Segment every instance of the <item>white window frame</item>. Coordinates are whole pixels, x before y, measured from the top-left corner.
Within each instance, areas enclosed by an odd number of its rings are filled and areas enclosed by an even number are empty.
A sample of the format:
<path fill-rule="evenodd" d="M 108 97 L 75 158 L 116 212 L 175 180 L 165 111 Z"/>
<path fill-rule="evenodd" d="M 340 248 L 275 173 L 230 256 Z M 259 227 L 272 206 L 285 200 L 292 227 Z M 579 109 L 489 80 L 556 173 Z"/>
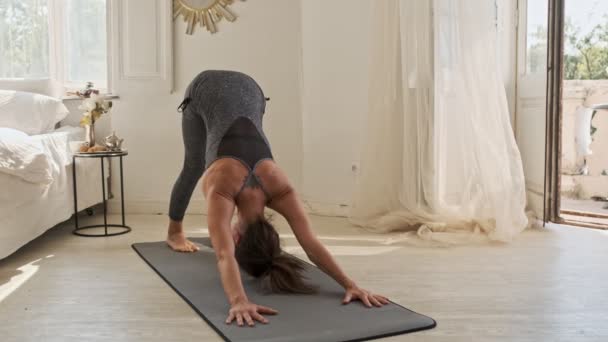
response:
<path fill-rule="evenodd" d="M 64 40 L 65 28 L 64 14 L 65 14 L 65 0 L 48 0 L 48 7 L 49 61 L 49 71 L 48 76 L 37 78 L 0 78 L 0 86 L 6 86 L 20 90 L 33 91 L 51 92 L 51 95 L 67 98 L 66 93 L 84 88 L 86 84 L 76 83 L 72 83 L 67 80 L 65 67 L 67 62 L 64 54 L 65 46 Z M 112 26 L 113 22 L 110 17 L 111 0 L 106 0 L 106 16 L 107 68 L 106 83 L 104 87 L 95 86 L 104 94 L 111 94 L 113 89 L 111 79 L 112 61 L 111 40 Z M 61 88 L 61 94 L 55 93 Z M 47 83 L 45 87 L 41 82 Z"/>
<path fill-rule="evenodd" d="M 65 54 L 66 46 L 65 42 L 66 28 L 65 20 L 66 4 L 64 0 L 48 0 L 49 10 L 49 75 L 50 79 L 60 85 L 64 92 L 69 92 L 83 89 L 86 85 L 78 82 L 71 82 L 67 77 L 67 59 Z M 106 0 L 106 31 L 107 67 L 106 84 L 101 87 L 96 86 L 99 80 L 90 80 L 96 84 L 95 88 L 106 94 L 111 93 L 111 52 L 110 35 L 111 31 L 110 8 L 110 0 Z"/>

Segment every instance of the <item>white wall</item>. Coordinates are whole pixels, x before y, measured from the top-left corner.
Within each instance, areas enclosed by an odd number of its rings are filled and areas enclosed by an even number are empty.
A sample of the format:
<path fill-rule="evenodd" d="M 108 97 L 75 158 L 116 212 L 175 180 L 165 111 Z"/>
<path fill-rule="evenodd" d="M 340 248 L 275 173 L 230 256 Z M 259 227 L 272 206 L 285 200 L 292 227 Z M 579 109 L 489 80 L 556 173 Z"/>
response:
<path fill-rule="evenodd" d="M 303 132 L 304 142 L 303 197 L 314 211 L 330 214 L 344 214 L 344 205 L 350 205 L 355 186 L 358 166 L 361 140 L 360 139 L 368 108 L 369 57 L 371 22 L 370 13 L 372 2 L 368 0 L 306 0 L 302 2 L 303 100 L 303 111 L 304 121 Z M 511 115 L 514 119 L 516 70 L 516 18 L 517 0 L 497 0 L 497 35 L 498 55 Z"/>
<path fill-rule="evenodd" d="M 303 197 L 314 211 L 330 214 L 343 213 L 339 206 L 350 204 L 356 180 L 356 172 L 352 169 L 358 167 L 360 145 L 359 132 L 368 108 L 368 84 L 370 29 L 370 12 L 371 0 L 306 0 L 302 2 L 303 100 L 304 133 L 303 177 Z"/>
<path fill-rule="evenodd" d="M 361 141 L 360 134 L 368 108 L 370 25 L 370 0 L 303 0 L 299 1 L 265 0 L 259 1 L 235 2 L 233 9 L 240 15 L 236 23 L 219 23 L 220 33 L 212 35 L 199 28 L 192 37 L 185 34 L 185 25 L 180 18 L 174 25 L 175 91 L 172 95 L 165 91 L 131 83 L 119 90 L 120 99 L 111 118 L 113 127 L 126 141 L 130 154 L 126 161 L 127 210 L 131 212 L 166 212 L 170 190 L 181 167 L 183 150 L 181 141 L 180 118 L 176 109 L 190 80 L 200 71 L 207 69 L 233 69 L 242 71 L 254 77 L 272 100 L 268 103 L 265 127 L 277 161 L 287 172 L 312 211 L 329 214 L 344 214 L 355 187 Z M 502 69 L 510 105 L 514 102 L 515 81 L 514 20 L 515 0 L 499 1 L 499 54 L 503 62 Z M 189 212 L 202 212 L 202 197 L 197 190 Z M 127 20 L 142 21 L 137 12 L 130 12 Z"/>
<path fill-rule="evenodd" d="M 193 36 L 184 35 L 185 25 L 180 19 L 174 26 L 175 93 L 171 94 L 130 86 L 119 90 L 119 100 L 112 115 L 112 124 L 118 135 L 123 136 L 130 155 L 125 161 L 127 210 L 131 212 L 165 212 L 171 187 L 181 167 L 183 149 L 181 141 L 179 114 L 175 111 L 190 80 L 200 71 L 207 69 L 233 69 L 248 73 L 258 81 L 271 100 L 268 104 L 265 127 L 277 161 L 286 171 L 313 211 L 331 214 L 343 214 L 345 205 L 349 205 L 355 182 L 353 166 L 358 167 L 361 122 L 367 110 L 369 22 L 369 7 L 371 2 L 367 0 L 335 0 L 328 2 L 309 0 L 298 2 L 267 0 L 262 3 L 236 2 L 233 8 L 240 16 L 236 23 L 220 23 L 220 33 L 213 35 L 197 30 Z M 197 190 L 188 212 L 202 212 L 202 195 Z M 139 20 L 135 14 L 126 20 Z M 337 15 L 345 10 L 349 15 Z"/>
<path fill-rule="evenodd" d="M 220 22 L 219 33 L 212 35 L 200 28 L 191 37 L 185 34 L 186 27 L 181 17 L 174 25 L 174 43 L 175 91 L 172 95 L 162 89 L 151 89 L 143 83 L 131 82 L 117 90 L 121 100 L 116 102 L 112 117 L 112 125 L 118 135 L 124 137 L 129 154 L 125 161 L 127 211 L 134 213 L 141 212 L 166 212 L 172 186 L 181 168 L 183 157 L 180 115 L 176 110 L 190 81 L 201 71 L 208 69 L 230 69 L 245 72 L 257 80 L 271 100 L 268 104 L 264 123 L 276 160 L 286 171 L 296 186 L 300 189 L 302 177 L 302 128 L 300 76 L 301 54 L 300 8 L 296 2 L 279 0 L 236 2 L 232 8 L 240 16 L 235 23 Z M 203 212 L 202 197 L 197 188 L 188 212 Z M 138 12 L 127 12 L 127 20 L 138 21 L 143 20 Z"/>

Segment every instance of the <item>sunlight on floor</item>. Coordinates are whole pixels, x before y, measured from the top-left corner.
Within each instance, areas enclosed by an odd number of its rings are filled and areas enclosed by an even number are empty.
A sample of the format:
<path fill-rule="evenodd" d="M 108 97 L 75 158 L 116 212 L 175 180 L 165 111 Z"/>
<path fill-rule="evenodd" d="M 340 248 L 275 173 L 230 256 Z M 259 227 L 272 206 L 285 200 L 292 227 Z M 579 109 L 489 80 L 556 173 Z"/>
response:
<path fill-rule="evenodd" d="M 366 246 L 348 245 L 344 246 L 328 245 L 326 246 L 332 255 L 339 256 L 370 256 L 388 253 L 403 248 L 398 246 Z M 385 244 L 387 240 L 387 237 L 345 236 L 318 236 L 319 240 L 334 241 L 365 242 L 369 242 L 381 244 Z M 187 235 L 197 235 L 208 236 L 209 234 L 207 227 L 203 227 L 186 230 Z M 305 253 L 300 246 L 286 246 L 284 248 L 286 252 L 299 255 L 305 255 Z M 280 239 L 295 239 L 294 234 L 280 234 Z M 205 247 L 199 245 L 199 247 Z"/>
<path fill-rule="evenodd" d="M 383 254 L 391 252 L 399 249 L 402 247 L 396 247 L 382 246 L 378 247 L 362 246 L 339 246 L 329 245 L 325 247 L 330 251 L 330 253 L 335 256 L 369 256 Z M 285 251 L 291 254 L 304 255 L 306 254 L 300 246 L 285 246 Z"/>
<path fill-rule="evenodd" d="M 206 227 L 201 227 L 203 228 L 199 228 L 187 229 L 185 231 L 186 235 L 194 234 L 198 234 L 206 236 L 208 235 L 208 228 Z"/>
<path fill-rule="evenodd" d="M 0 302 L 1 302 L 31 278 L 38 270 L 40 266 L 35 264 L 44 258 L 40 258 L 24 265 L 16 269 L 21 272 L 20 273 L 12 277 L 7 283 L 0 286 Z M 49 255 L 43 259 L 46 259 L 54 257 L 54 255 Z"/>
<path fill-rule="evenodd" d="M 392 236 L 378 236 L 380 237 L 372 236 L 359 235 L 353 236 L 325 236 L 319 235 L 318 238 L 322 240 L 335 241 L 367 242 L 370 242 L 382 244 L 386 244 L 390 243 Z M 191 229 L 186 230 L 186 234 L 189 235 L 199 234 L 205 236 L 209 236 L 208 228 L 206 227 Z M 295 239 L 294 234 L 279 234 L 281 239 Z"/>

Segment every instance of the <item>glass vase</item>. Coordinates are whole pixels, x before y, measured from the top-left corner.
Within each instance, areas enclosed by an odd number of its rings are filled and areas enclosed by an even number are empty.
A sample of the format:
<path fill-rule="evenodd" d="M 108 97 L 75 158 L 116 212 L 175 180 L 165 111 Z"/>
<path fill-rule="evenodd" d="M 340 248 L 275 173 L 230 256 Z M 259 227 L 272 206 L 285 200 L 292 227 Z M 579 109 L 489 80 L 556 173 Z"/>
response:
<path fill-rule="evenodd" d="M 95 124 L 93 123 L 91 124 L 86 126 L 86 138 L 85 140 L 88 147 L 93 147 L 95 144 Z"/>

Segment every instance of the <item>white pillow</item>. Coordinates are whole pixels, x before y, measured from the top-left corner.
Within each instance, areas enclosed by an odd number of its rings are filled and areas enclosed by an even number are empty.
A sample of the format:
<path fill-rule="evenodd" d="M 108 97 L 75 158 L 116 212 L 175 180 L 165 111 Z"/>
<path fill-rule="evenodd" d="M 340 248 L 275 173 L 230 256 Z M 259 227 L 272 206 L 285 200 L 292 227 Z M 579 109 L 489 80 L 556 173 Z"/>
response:
<path fill-rule="evenodd" d="M 0 127 L 4 127 L 16 129 L 31 135 L 46 133 L 52 131 L 57 123 L 65 118 L 70 113 L 61 100 L 40 94 L 10 90 L 0 90 Z"/>
<path fill-rule="evenodd" d="M 52 183 L 52 166 L 48 156 L 45 154 L 40 142 L 20 131 L 9 128 L 0 128 L 0 173 L 4 173 L 16 176 L 28 182 L 46 185 Z"/>

